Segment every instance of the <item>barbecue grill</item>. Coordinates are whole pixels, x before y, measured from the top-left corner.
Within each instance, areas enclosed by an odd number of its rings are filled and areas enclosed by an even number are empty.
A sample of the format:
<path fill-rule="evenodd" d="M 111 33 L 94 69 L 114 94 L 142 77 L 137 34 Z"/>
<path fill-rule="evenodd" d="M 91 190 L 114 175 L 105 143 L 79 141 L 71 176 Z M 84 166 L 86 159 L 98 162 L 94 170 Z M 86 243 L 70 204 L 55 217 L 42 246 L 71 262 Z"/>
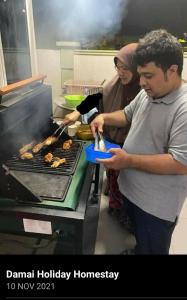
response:
<path fill-rule="evenodd" d="M 19 149 L 24 145 L 33 141 L 37 143 L 51 135 L 58 126 L 52 119 L 52 98 L 51 87 L 43 83 L 45 76 L 37 76 L 27 80 L 22 81 L 16 84 L 10 85 L 0 90 L 1 97 L 0 102 L 0 123 L 1 129 L 0 138 L 1 142 L 0 147 L 0 175 L 1 179 L 0 192 L 0 233 L 13 234 L 26 237 L 35 238 L 38 244 L 44 239 L 55 241 L 56 245 L 54 252 L 56 254 L 93 254 L 94 250 L 98 220 L 100 195 L 102 180 L 102 170 L 99 169 L 99 165 L 94 165 L 87 162 L 85 156 L 85 148 L 89 143 L 75 139 L 69 150 L 62 150 L 62 143 L 70 137 L 64 132 L 56 143 L 46 148 L 45 147 L 30 160 L 21 160 L 19 154 Z M 57 168 L 53 168 L 44 161 L 44 155 L 50 151 L 54 156 L 66 158 L 66 162 Z M 42 220 L 45 230 L 37 230 L 35 225 L 39 224 Z M 31 245 L 31 253 L 35 253 L 37 248 Z M 29 222 L 35 226 L 28 227 Z"/>

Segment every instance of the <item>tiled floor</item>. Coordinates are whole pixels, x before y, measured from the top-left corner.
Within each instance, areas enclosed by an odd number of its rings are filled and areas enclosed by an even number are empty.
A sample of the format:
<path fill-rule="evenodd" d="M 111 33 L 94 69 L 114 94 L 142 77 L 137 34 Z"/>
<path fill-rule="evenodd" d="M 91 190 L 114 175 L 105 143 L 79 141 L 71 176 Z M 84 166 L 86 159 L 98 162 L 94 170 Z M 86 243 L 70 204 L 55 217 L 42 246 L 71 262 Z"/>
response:
<path fill-rule="evenodd" d="M 178 223 L 173 234 L 171 245 L 171 253 L 174 254 L 187 254 L 187 197 L 186 200 L 182 209 L 179 219 Z"/>
<path fill-rule="evenodd" d="M 124 249 L 128 249 L 135 245 L 135 241 L 134 237 L 125 230 L 117 221 L 114 216 L 109 215 L 107 211 L 108 205 L 108 197 L 102 194 L 101 201 L 100 214 L 97 235 L 96 245 L 95 250 L 95 254 L 120 254 Z M 177 225 L 174 231 L 171 244 L 170 254 L 187 254 L 187 199 L 186 199 Z M 104 190 L 104 184 L 103 187 Z"/>

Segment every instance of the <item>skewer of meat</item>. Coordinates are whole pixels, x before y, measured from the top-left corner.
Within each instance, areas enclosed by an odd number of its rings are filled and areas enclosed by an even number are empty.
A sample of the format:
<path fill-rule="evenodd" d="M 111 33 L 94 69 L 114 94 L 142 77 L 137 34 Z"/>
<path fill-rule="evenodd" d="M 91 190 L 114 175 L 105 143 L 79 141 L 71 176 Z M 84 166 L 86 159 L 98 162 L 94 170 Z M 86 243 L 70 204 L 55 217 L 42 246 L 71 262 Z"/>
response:
<path fill-rule="evenodd" d="M 33 158 L 33 154 L 29 152 L 25 152 L 19 157 L 23 160 L 28 159 L 32 159 Z"/>
<path fill-rule="evenodd" d="M 41 150 L 44 145 L 44 144 L 45 143 L 41 142 L 37 144 L 32 148 L 32 152 L 34 153 L 37 153 Z"/>
<path fill-rule="evenodd" d="M 21 155 L 31 149 L 32 149 L 32 148 L 34 144 L 34 142 L 32 142 L 30 143 L 25 145 L 21 148 L 19 150 L 20 155 Z"/>
<path fill-rule="evenodd" d="M 48 146 L 49 145 L 53 144 L 54 143 L 58 140 L 57 138 L 53 136 L 49 136 L 43 143 L 43 144 Z"/>

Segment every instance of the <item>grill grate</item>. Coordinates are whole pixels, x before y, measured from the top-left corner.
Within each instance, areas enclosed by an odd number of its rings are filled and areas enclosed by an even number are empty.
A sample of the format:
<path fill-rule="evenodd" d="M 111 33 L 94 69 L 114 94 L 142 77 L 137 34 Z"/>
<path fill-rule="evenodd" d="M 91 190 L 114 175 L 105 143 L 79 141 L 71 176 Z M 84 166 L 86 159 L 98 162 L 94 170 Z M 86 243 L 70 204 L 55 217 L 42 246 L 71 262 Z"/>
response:
<path fill-rule="evenodd" d="M 55 143 L 48 152 L 52 152 L 54 156 L 62 158 L 66 158 L 66 163 L 61 165 L 57 168 L 51 168 L 50 164 L 46 163 L 43 156 L 41 151 L 40 153 L 34 154 L 34 158 L 30 160 L 21 160 L 18 155 L 14 155 L 8 160 L 5 163 L 10 169 L 15 170 L 34 172 L 53 174 L 71 175 L 75 172 L 76 166 L 80 156 L 82 148 L 82 143 L 80 142 L 74 141 L 69 150 L 62 150 L 62 142 Z"/>

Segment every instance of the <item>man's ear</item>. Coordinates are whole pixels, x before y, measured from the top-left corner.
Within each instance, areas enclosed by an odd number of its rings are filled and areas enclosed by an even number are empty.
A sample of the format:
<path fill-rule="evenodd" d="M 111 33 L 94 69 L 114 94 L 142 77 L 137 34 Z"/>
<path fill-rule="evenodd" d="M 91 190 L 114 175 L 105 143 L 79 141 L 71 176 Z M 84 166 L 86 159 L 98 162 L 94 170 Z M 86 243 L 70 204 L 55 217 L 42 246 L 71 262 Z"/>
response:
<path fill-rule="evenodd" d="M 177 73 L 178 67 L 178 65 L 174 64 L 170 66 L 169 70 L 173 73 Z"/>

